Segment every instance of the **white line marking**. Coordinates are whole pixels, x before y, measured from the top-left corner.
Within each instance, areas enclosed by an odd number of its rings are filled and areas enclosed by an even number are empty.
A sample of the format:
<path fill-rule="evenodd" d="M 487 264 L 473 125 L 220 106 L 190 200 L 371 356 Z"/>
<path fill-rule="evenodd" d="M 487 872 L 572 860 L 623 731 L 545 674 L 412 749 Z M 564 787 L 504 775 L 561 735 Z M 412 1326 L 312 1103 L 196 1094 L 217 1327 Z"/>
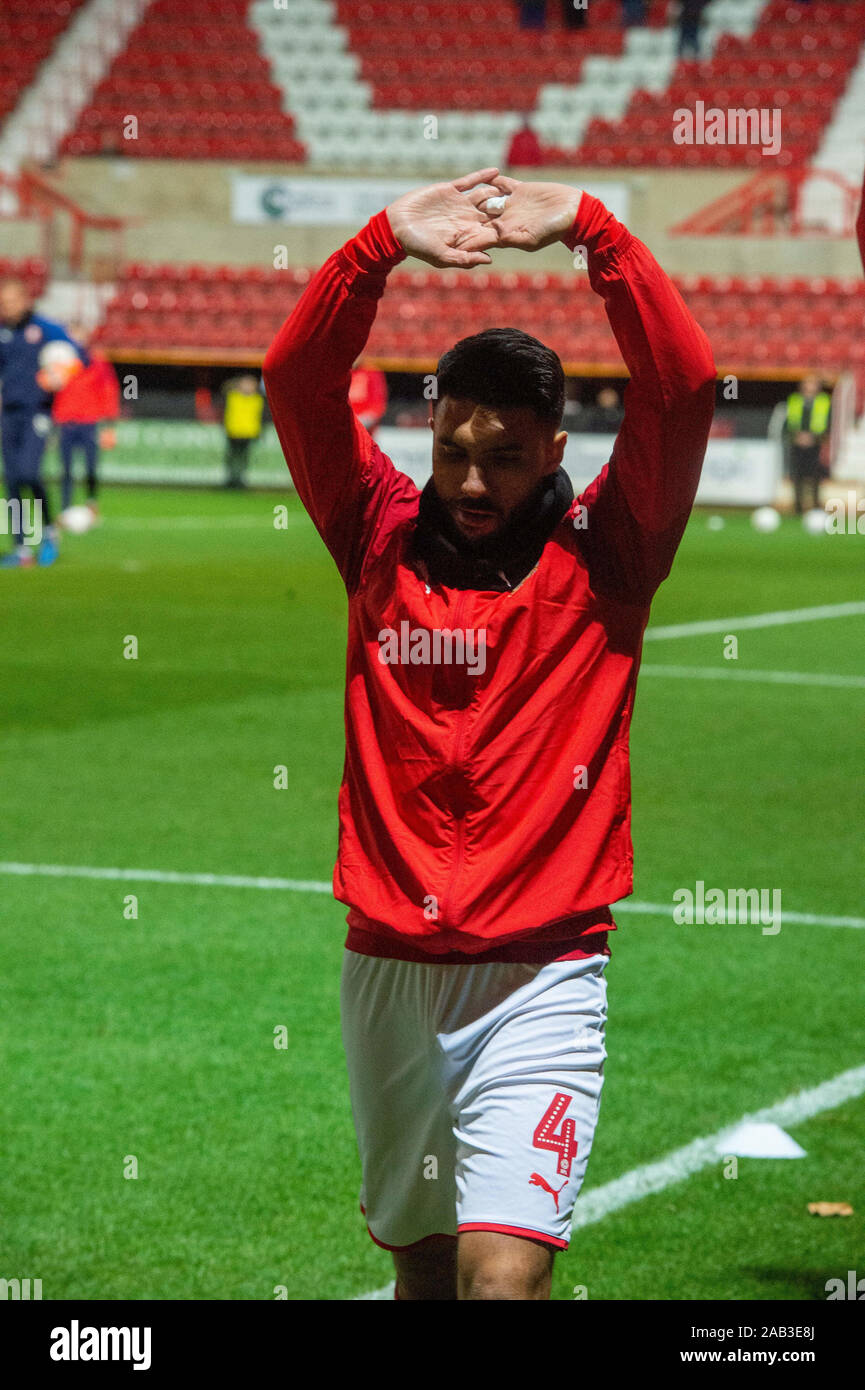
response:
<path fill-rule="evenodd" d="M 819 915 L 782 911 L 779 915 L 780 922 L 802 925 L 838 926 L 860 928 L 865 928 L 865 918 L 845 916 Z M 630 913 L 648 916 L 666 916 L 672 921 L 674 908 L 673 904 L 657 904 L 626 900 L 612 905 L 613 914 Z"/>
<path fill-rule="evenodd" d="M 649 627 L 644 634 L 644 641 L 693 636 L 714 633 L 734 633 L 738 630 L 751 629 L 860 615 L 865 614 L 865 600 L 845 603 L 743 616 L 692 622 L 665 626 Z"/>
<path fill-rule="evenodd" d="M 712 1136 L 696 1140 L 653 1164 L 642 1166 L 578 1199 L 573 1225 L 575 1230 L 593 1223 L 650 1193 L 658 1192 L 717 1161 L 717 1145 L 734 1126 L 729 1124 Z M 331 884 L 318 881 L 204 874 L 185 874 L 160 871 L 29 864 L 0 861 L 0 874 L 150 881 L 211 886 L 246 887 L 303 892 L 331 893 Z M 774 1122 L 786 1128 L 865 1093 L 865 1064 L 841 1074 L 811 1090 L 798 1092 L 773 1106 L 744 1117 L 735 1124 L 749 1122 Z M 865 928 L 865 919 L 784 913 L 781 920 L 809 925 L 833 925 Z M 615 911 L 672 916 L 671 905 L 625 902 L 615 905 Z M 393 1283 L 358 1297 L 383 1300 L 393 1296 Z"/>
<path fill-rule="evenodd" d="M 812 1088 L 796 1092 L 781 1101 L 725 1126 L 711 1135 L 699 1138 L 656 1161 L 631 1170 L 621 1177 L 579 1195 L 575 1206 L 572 1232 L 585 1228 L 649 1195 L 654 1195 L 721 1161 L 719 1147 L 738 1125 L 749 1123 L 774 1123 L 788 1129 L 865 1094 L 865 1064 L 844 1072 Z M 393 1283 L 379 1290 L 357 1296 L 358 1300 L 393 1297 Z"/>
<path fill-rule="evenodd" d="M 751 682 L 841 688 L 865 689 L 865 676 L 850 676 L 827 673 L 808 673 L 738 669 L 731 667 L 690 667 L 671 665 L 643 664 L 640 670 L 640 675 L 680 678 L 751 681 Z"/>
<path fill-rule="evenodd" d="M 156 870 L 102 867 L 31 864 L 6 860 L 0 863 L 0 874 L 23 876 L 154 882 L 158 883 L 203 886 L 249 888 L 261 890 L 324 894 L 332 894 L 332 884 L 326 881 L 201 873 L 186 873 Z M 819 915 L 782 911 L 780 917 L 781 923 L 865 928 L 865 918 L 845 916 Z M 674 905 L 639 902 L 624 900 L 612 906 L 615 912 L 672 918 Z"/>
<path fill-rule="evenodd" d="M 179 873 L 159 870 L 107 868 L 82 866 L 44 865 L 0 861 L 0 873 L 4 874 L 134 881 L 148 881 L 158 883 L 247 888 L 331 894 L 333 886 L 328 882 L 234 875 L 221 875 L 202 873 Z"/>
<path fill-rule="evenodd" d="M 278 528 L 274 528 L 273 512 L 265 512 L 258 516 L 213 517 L 193 516 L 140 518 L 132 517 L 109 517 L 106 522 L 106 528 L 109 533 L 113 530 L 131 530 L 135 531 L 199 529 L 203 530 L 241 528 L 265 528 L 282 530 L 285 524 L 296 524 L 306 520 L 305 516 L 292 513 L 287 516 Z"/>
<path fill-rule="evenodd" d="M 577 1230 L 598 1222 L 608 1215 L 648 1195 L 657 1193 L 720 1161 L 718 1147 L 736 1126 L 746 1123 L 775 1123 L 784 1128 L 795 1126 L 814 1116 L 836 1107 L 865 1093 L 865 1065 L 861 1065 L 807 1090 L 800 1091 L 771 1106 L 750 1114 L 707 1137 L 697 1139 L 657 1161 L 632 1170 L 621 1177 L 578 1197 L 572 1229 Z"/>

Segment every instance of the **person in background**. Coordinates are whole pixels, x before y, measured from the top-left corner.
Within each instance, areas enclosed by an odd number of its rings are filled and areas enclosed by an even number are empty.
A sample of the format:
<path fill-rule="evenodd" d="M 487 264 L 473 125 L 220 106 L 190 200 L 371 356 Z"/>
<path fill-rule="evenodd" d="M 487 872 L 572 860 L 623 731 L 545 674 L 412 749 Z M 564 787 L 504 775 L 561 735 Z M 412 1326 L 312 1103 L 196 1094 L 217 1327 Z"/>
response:
<path fill-rule="evenodd" d="M 61 325 L 34 312 L 34 298 L 25 282 L 17 277 L 9 277 L 0 282 L 0 382 L 2 386 L 2 409 L 0 413 L 0 433 L 7 500 L 17 505 L 13 550 L 0 559 L 0 566 L 7 568 L 33 565 L 33 549 L 24 543 L 23 525 L 22 488 L 29 490 L 40 519 L 41 538 L 34 558 L 41 565 L 53 564 L 58 555 L 58 532 L 52 521 L 50 501 L 41 476 L 42 459 L 51 424 L 52 393 L 40 383 L 40 355 L 47 344 L 57 342 L 71 343 L 86 367 L 89 362 L 86 350 L 76 343 Z"/>
<path fill-rule="evenodd" d="M 521 29 L 532 29 L 543 30 L 546 25 L 546 0 L 520 0 L 519 7 L 519 20 Z"/>
<path fill-rule="evenodd" d="M 562 0 L 562 15 L 564 27 L 571 29 L 581 29 L 585 27 L 588 10 L 588 0 Z"/>
<path fill-rule="evenodd" d="M 506 158 L 507 166 L 511 168 L 537 166 L 543 163 L 543 152 L 538 138 L 531 126 L 527 115 L 522 115 L 520 128 L 515 131 L 511 139 Z"/>
<path fill-rule="evenodd" d="M 598 392 L 594 406 L 583 412 L 579 428 L 589 433 L 617 433 L 624 418 L 624 410 L 618 393 L 613 387 L 605 387 Z"/>
<path fill-rule="evenodd" d="M 225 486 L 231 490 L 245 487 L 244 473 L 247 467 L 250 445 L 261 435 L 264 399 L 259 381 L 253 374 L 246 374 L 227 380 L 221 388 L 225 396 L 224 426 L 226 437 L 225 464 L 227 473 Z"/>
<path fill-rule="evenodd" d="M 702 14 L 708 0 L 680 0 L 679 18 L 678 56 L 682 58 L 686 56 L 686 50 L 694 58 L 700 58 L 700 43 L 699 32 Z"/>
<path fill-rule="evenodd" d="M 102 354 L 89 349 L 90 365 L 54 396 L 51 418 L 58 427 L 60 456 L 63 470 L 61 525 L 63 524 L 62 514 L 71 504 L 73 492 L 73 459 L 79 449 L 85 458 L 87 504 L 94 516 L 98 515 L 98 464 L 100 448 L 112 449 L 116 441 L 115 427 L 120 411 L 119 385 L 114 367 Z M 90 334 L 83 326 L 72 326 L 70 330 L 77 341 L 88 347 Z"/>
<path fill-rule="evenodd" d="M 621 0 L 623 27 L 643 26 L 647 23 L 646 5 L 645 0 Z"/>
<path fill-rule="evenodd" d="M 811 375 L 802 380 L 798 391 L 788 396 L 785 429 L 788 442 L 790 476 L 793 483 L 796 515 L 801 516 L 805 510 L 805 494 L 810 492 L 810 508 L 819 508 L 819 484 L 821 475 L 820 456 L 823 440 L 827 437 L 831 408 L 831 396 L 820 389 L 821 383 L 818 377 Z"/>
<path fill-rule="evenodd" d="M 388 392 L 385 374 L 379 370 L 363 366 L 363 358 L 357 358 L 353 366 L 349 392 L 349 403 L 360 422 L 374 439 L 377 428 L 385 414 L 388 402 Z"/>

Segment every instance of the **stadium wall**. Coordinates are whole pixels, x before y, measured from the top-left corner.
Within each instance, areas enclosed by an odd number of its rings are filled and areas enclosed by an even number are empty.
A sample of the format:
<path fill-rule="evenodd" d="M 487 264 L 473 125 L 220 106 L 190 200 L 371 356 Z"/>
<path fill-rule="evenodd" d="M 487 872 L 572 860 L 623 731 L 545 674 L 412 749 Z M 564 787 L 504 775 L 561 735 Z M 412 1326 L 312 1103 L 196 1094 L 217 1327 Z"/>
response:
<path fill-rule="evenodd" d="M 274 243 L 284 244 L 289 265 L 316 265 L 358 229 L 354 226 L 292 227 L 277 221 L 259 226 L 239 225 L 231 221 L 231 183 L 234 172 L 315 179 L 302 167 L 263 163 L 230 165 L 208 161 L 183 161 L 181 178 L 177 161 L 79 158 L 65 160 L 52 174 L 52 183 L 90 212 L 129 217 L 125 255 L 132 260 L 220 262 L 241 265 L 272 264 Z M 745 181 L 743 171 L 548 169 L 543 170 L 545 178 L 600 188 L 606 183 L 624 184 L 629 190 L 629 227 L 650 246 L 670 273 L 825 275 L 859 275 L 861 267 L 853 239 L 812 238 L 674 237 L 668 228 Z M 562 248 L 554 246 L 532 256 L 534 269 L 561 269 Z M 517 252 L 499 252 L 496 257 L 497 269 L 525 268 L 525 257 Z"/>

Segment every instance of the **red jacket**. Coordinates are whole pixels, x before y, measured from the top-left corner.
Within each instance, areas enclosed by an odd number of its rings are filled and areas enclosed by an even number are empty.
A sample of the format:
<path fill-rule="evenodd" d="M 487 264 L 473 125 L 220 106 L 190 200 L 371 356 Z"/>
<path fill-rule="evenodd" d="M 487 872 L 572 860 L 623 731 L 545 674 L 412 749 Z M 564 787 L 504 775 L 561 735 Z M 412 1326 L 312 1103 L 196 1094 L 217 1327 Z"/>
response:
<path fill-rule="evenodd" d="M 358 368 L 352 372 L 349 397 L 351 406 L 358 417 L 371 431 L 378 425 L 386 412 L 388 400 L 386 378 L 384 373 L 378 370 L 363 368 Z"/>
<path fill-rule="evenodd" d="M 116 373 L 111 363 L 96 352 L 90 352 L 91 364 L 64 388 L 55 395 L 52 408 L 52 418 L 57 423 L 98 423 L 102 421 L 116 420 L 119 414 L 119 388 Z"/>
<path fill-rule="evenodd" d="M 262 370 L 274 421 L 299 494 L 336 562 L 348 590 L 345 771 L 339 797 L 340 834 L 333 892 L 349 906 L 349 948 L 408 959 L 541 959 L 597 951 L 613 923 L 608 905 L 632 892 L 628 734 L 642 639 L 653 593 L 668 572 L 693 503 L 713 411 L 715 369 L 707 340 L 649 250 L 586 193 L 566 243 L 586 245 L 592 286 L 602 297 L 631 377 L 613 457 L 556 528 L 535 569 L 512 591 L 498 593 L 427 586 L 411 563 L 410 546 L 420 492 L 374 444 L 347 404 L 351 365 L 364 348 L 389 271 L 405 257 L 382 212 L 322 266 L 268 350 Z M 483 673 L 458 664 L 383 663 L 380 633 L 409 630 L 485 630 L 486 655 Z"/>

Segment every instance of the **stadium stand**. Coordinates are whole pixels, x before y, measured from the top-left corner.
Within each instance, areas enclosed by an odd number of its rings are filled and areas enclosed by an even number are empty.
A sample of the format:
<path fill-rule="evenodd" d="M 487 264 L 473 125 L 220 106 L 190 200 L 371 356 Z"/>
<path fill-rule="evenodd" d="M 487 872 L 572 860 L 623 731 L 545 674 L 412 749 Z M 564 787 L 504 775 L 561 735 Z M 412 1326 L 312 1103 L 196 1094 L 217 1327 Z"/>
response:
<path fill-rule="evenodd" d="M 369 357 L 388 369 L 424 369 L 436 361 L 445 345 L 446 326 L 459 322 L 466 334 L 496 323 L 515 323 L 545 340 L 573 370 L 621 373 L 621 360 L 600 303 L 584 276 L 568 277 L 543 272 L 515 274 L 398 271 L 391 274 L 369 345 Z M 256 267 L 130 263 L 125 269 L 123 288 L 110 305 L 97 340 L 102 347 L 128 358 L 166 348 L 228 360 L 239 350 L 263 352 L 311 276 L 311 270 L 271 271 Z M 860 333 L 865 311 L 865 283 L 860 279 L 741 277 L 681 276 L 677 281 L 694 314 L 710 335 L 719 367 L 735 363 L 740 371 L 758 376 L 772 369 L 800 370 L 819 360 L 828 373 L 865 365 L 865 344 Z"/>
<path fill-rule="evenodd" d="M 749 144 L 674 146 L 670 135 L 673 111 L 696 104 L 781 109 L 785 144 L 773 167 L 799 179 L 814 165 L 857 187 L 865 158 L 865 1 L 711 0 L 705 11 L 702 61 L 681 63 L 676 56 L 675 4 L 655 0 L 647 26 L 623 30 L 619 0 L 592 0 L 590 24 L 578 32 L 563 29 L 558 5 L 549 5 L 546 31 L 522 31 L 515 3 L 489 0 L 289 0 L 279 9 L 269 0 L 188 0 L 180 13 L 170 0 L 120 0 L 128 27 L 117 52 L 104 63 L 58 147 L 70 166 L 105 167 L 95 154 L 157 161 L 174 184 L 173 161 L 194 160 L 238 166 L 263 159 L 285 171 L 298 164 L 311 176 L 334 170 L 424 176 L 498 161 L 521 112 L 528 112 L 560 177 L 578 168 L 662 170 L 668 164 L 765 173 L 768 160 Z M 709 208 L 682 223 L 692 236 L 752 238 L 748 251 L 719 265 L 751 273 L 722 275 L 709 249 L 699 248 L 715 275 L 683 274 L 701 259 L 677 260 L 672 238 L 665 243 L 681 289 L 712 338 L 717 360 L 750 374 L 786 374 L 816 362 L 829 373 L 862 366 L 863 285 L 846 276 L 846 263 L 829 263 L 830 273 L 769 278 L 772 245 L 754 246 L 755 215 L 769 202 L 768 226 L 755 232 L 798 235 L 799 203 L 772 222 L 774 192 L 727 184 L 717 189 Z M 116 264 L 115 294 L 96 336 L 108 353 L 127 360 L 238 361 L 262 353 L 311 272 L 303 266 L 273 272 L 256 250 L 256 265 L 221 264 L 234 253 L 216 239 L 189 265 L 176 245 L 172 262 L 133 261 Z M 519 322 L 549 341 L 573 370 L 622 370 L 602 309 L 582 279 L 538 272 L 477 274 L 469 280 L 405 271 L 393 275 L 370 348 L 379 362 L 425 368 L 441 350 L 441 322 Z M 33 24 L 44 75 L 64 29 L 104 12 L 105 0 L 47 0 L 29 22 L 21 0 L 12 0 L 0 22 L 20 39 Z M 849 233 L 846 205 L 830 233 Z M 135 138 L 123 138 L 130 112 L 137 118 Z M 723 220 L 741 204 L 745 210 L 738 224 Z"/>
<path fill-rule="evenodd" d="M 865 2 L 824 3 L 802 6 L 786 0 L 774 0 L 764 8 L 752 35 L 719 34 L 710 60 L 703 62 L 680 62 L 666 91 L 654 94 L 638 89 L 620 122 L 592 119 L 573 161 L 581 164 L 624 165 L 690 164 L 720 166 L 760 166 L 765 160 L 761 149 L 752 145 L 694 145 L 684 149 L 667 146 L 673 110 L 693 107 L 700 101 L 717 108 L 780 110 L 784 140 L 776 161 L 783 167 L 798 166 L 814 156 L 835 105 L 855 66 L 865 28 Z M 557 161 L 567 152 L 555 151 Z"/>
<path fill-rule="evenodd" d="M 3 0 L 0 16 L 0 122 L 9 115 L 29 86 L 71 17 L 81 4 L 83 0 L 44 0 L 35 7 L 32 0 Z"/>
<path fill-rule="evenodd" d="M 47 263 L 41 257 L 0 257 L 0 280 L 6 277 L 16 277 L 24 281 L 28 290 L 35 298 L 43 294 L 48 280 L 49 269 Z"/>
<path fill-rule="evenodd" d="M 145 11 L 127 43 L 93 93 L 74 128 L 62 142 L 61 153 L 71 155 L 113 154 L 146 157 L 237 159 L 273 158 L 275 147 L 287 162 L 303 161 L 303 145 L 294 139 L 294 120 L 282 110 L 282 92 L 271 82 L 267 63 L 257 49 L 256 36 L 245 20 L 249 0 L 221 0 L 216 10 L 209 0 L 186 0 L 180 17 L 173 0 L 155 0 Z M 123 127 L 133 112 L 137 121 L 134 138 L 125 138 Z"/>

